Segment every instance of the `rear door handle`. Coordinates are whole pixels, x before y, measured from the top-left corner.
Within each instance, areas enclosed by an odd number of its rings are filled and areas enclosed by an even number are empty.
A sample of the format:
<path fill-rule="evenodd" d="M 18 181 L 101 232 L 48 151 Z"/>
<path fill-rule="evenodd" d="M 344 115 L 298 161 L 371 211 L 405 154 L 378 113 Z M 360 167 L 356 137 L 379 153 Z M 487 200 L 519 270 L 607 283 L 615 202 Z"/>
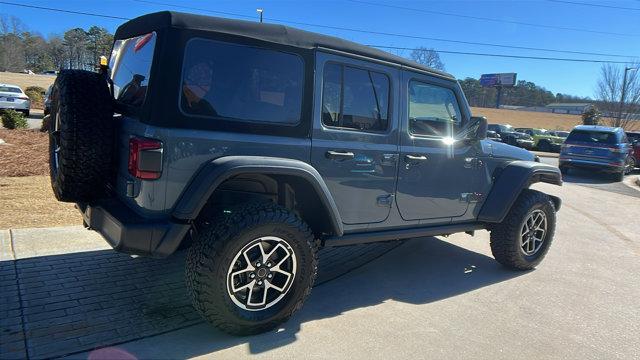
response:
<path fill-rule="evenodd" d="M 429 158 L 425 155 L 414 155 L 407 154 L 404 158 L 406 163 L 411 163 L 427 161 L 428 159 Z"/>
<path fill-rule="evenodd" d="M 326 152 L 326 157 L 331 159 L 342 160 L 346 160 L 353 159 L 356 155 L 352 152 L 344 151 L 335 151 L 331 150 Z"/>

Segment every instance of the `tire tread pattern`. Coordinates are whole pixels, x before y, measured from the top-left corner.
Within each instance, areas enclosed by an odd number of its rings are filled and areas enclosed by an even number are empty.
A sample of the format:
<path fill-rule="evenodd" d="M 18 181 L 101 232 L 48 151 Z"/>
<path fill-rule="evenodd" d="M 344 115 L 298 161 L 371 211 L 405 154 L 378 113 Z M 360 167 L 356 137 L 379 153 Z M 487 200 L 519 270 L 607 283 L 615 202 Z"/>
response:
<path fill-rule="evenodd" d="M 101 74 L 80 70 L 64 70 L 58 76 L 54 84 L 51 122 L 56 121 L 58 108 L 60 115 L 58 168 L 55 172 L 51 163 L 51 181 L 54 194 L 59 201 L 71 202 L 88 201 L 103 195 L 105 180 L 109 179 L 113 161 L 114 125 L 112 100 L 107 83 Z M 54 124 L 50 124 L 50 162 L 53 162 L 53 142 L 51 132 Z"/>
<path fill-rule="evenodd" d="M 248 335 L 261 333 L 269 330 L 288 320 L 293 313 L 302 307 L 303 303 L 310 293 L 317 274 L 318 261 L 317 254 L 320 244 L 307 224 L 294 214 L 282 207 L 271 203 L 253 203 L 240 207 L 237 211 L 233 211 L 231 216 L 220 218 L 204 229 L 196 236 L 187 256 L 186 270 L 185 274 L 188 293 L 197 312 L 210 323 L 226 333 L 237 335 Z M 213 293 L 226 293 L 226 276 L 220 276 L 216 277 L 216 273 L 226 273 L 217 269 L 222 263 L 229 263 L 235 254 L 229 253 L 226 248 L 229 242 L 245 230 L 264 223 L 277 223 L 290 228 L 303 235 L 304 241 L 311 251 L 310 265 L 311 273 L 302 294 L 292 306 L 288 306 L 284 313 L 274 318 L 255 322 L 241 321 L 232 315 L 238 309 L 234 304 L 224 301 Z"/>
<path fill-rule="evenodd" d="M 494 258 L 503 265 L 509 268 L 519 270 L 528 270 L 532 269 L 544 259 L 554 237 L 555 229 L 555 207 L 549 196 L 541 192 L 529 189 L 524 189 L 510 210 L 506 218 L 499 224 L 495 224 L 490 227 L 490 245 Z M 521 226 L 524 218 L 535 205 L 541 205 L 547 216 L 547 235 L 546 233 L 544 248 L 540 249 L 533 259 L 527 259 L 521 251 L 519 241 Z"/>

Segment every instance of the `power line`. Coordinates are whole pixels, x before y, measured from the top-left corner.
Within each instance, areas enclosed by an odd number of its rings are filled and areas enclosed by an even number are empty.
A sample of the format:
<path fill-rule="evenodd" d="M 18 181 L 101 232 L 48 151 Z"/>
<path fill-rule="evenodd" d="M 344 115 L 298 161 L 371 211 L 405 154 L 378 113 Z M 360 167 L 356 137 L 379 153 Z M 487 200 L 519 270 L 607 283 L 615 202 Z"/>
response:
<path fill-rule="evenodd" d="M 405 34 L 394 33 L 377 31 L 342 27 L 287 20 L 265 17 L 265 20 L 275 21 L 280 23 L 322 28 L 328 29 L 361 33 L 423 40 L 452 43 L 468 45 L 483 46 L 512 49 L 549 52 L 556 53 L 563 53 L 581 55 L 603 56 L 610 57 L 630 58 L 637 57 L 632 55 L 612 54 L 593 52 L 576 51 L 555 49 L 531 47 L 490 43 L 475 42 L 469 41 L 429 37 Z M 214 13 L 220 13 L 218 12 L 201 8 L 190 7 L 179 5 L 175 5 L 153 1 L 141 0 L 133 0 L 133 1 L 164 6 Z M 225 14 L 246 17 L 246 15 L 241 15 L 230 13 Z"/>
<path fill-rule="evenodd" d="M 587 59 L 565 58 L 548 57 L 528 56 L 484 53 L 468 52 L 442 50 L 428 49 L 439 53 L 454 54 L 478 56 L 497 57 L 521 59 L 543 60 L 554 61 L 579 62 L 588 63 L 604 63 L 627 64 L 630 62 L 618 61 L 599 60 Z M 368 46 L 384 49 L 401 50 L 424 50 L 419 48 L 413 48 L 389 46 L 368 44 Z"/>
<path fill-rule="evenodd" d="M 485 53 L 468 52 L 441 50 L 434 50 L 440 53 L 455 54 L 477 56 L 499 57 L 510 58 L 539 60 L 601 63 L 608 63 L 625 64 L 629 62 L 619 61 L 600 60 L 586 59 L 564 58 L 513 55 Z M 0 0 L 0 4 L 3 4 L 60 12 L 113 19 L 126 20 L 131 20 L 128 18 L 118 17 L 100 14 L 66 10 L 61 9 L 44 7 L 13 3 Z M 204 9 L 166 4 L 142 0 L 133 0 L 135 1 L 161 5 L 171 6 L 179 8 L 187 8 L 194 10 L 216 13 L 222 13 L 226 15 L 239 16 L 249 18 L 249 16 L 241 14 L 227 13 Z M 311 26 L 323 27 L 332 29 L 373 33 L 378 33 L 369 31 L 344 28 L 322 25 L 272 19 L 268 20 Z M 378 45 L 368 45 L 370 46 L 385 49 L 408 50 L 416 50 L 415 48 L 397 47 Z M 621 55 L 592 53 L 572 52 L 571 53 L 618 57 L 629 57 Z M 481 45 L 482 43 L 465 42 L 459 42 L 475 45 Z M 502 47 L 510 47 L 505 45 L 494 45 Z M 516 47 L 517 48 L 536 49 L 532 48 Z M 442 40 L 445 41 L 451 41 L 458 42 L 454 40 Z M 568 51 L 557 51 L 560 52 L 570 52 Z M 547 49 L 549 52 L 554 50 Z"/>
<path fill-rule="evenodd" d="M 0 4 L 2 4 L 30 8 L 58 12 L 75 14 L 89 16 L 105 18 L 121 20 L 131 20 L 128 18 L 99 14 L 84 12 L 68 10 L 53 8 L 39 6 L 23 4 L 15 3 L 10 2 L 0 1 Z"/>
<path fill-rule="evenodd" d="M 588 3 L 560 0 L 546 0 L 550 2 L 569 4 L 575 5 L 586 6 L 605 8 L 636 11 L 640 11 L 640 8 L 634 8 L 617 6 L 600 4 Z"/>
<path fill-rule="evenodd" d="M 382 7 L 391 8 L 438 15 L 462 18 L 483 21 L 512 24 L 535 27 L 550 29 L 564 30 L 608 35 L 627 36 L 637 36 L 640 34 L 631 34 L 611 32 L 569 27 L 540 24 L 525 22 L 500 19 L 467 15 L 431 10 L 422 9 L 409 7 L 358 0 L 346 0 L 351 2 Z"/>

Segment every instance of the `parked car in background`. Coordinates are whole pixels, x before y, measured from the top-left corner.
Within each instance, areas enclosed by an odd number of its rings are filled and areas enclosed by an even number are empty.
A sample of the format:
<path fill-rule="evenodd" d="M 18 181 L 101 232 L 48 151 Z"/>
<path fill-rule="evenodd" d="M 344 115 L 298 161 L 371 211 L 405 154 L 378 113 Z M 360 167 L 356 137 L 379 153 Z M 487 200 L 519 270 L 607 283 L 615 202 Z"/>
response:
<path fill-rule="evenodd" d="M 51 100 L 50 98 L 51 92 L 53 85 L 50 85 L 46 91 L 44 97 L 44 115 L 48 115 L 50 113 L 51 107 Z"/>
<path fill-rule="evenodd" d="M 494 131 L 488 130 L 487 133 L 487 138 L 494 141 L 501 142 L 502 142 L 501 136 Z"/>
<path fill-rule="evenodd" d="M 640 132 L 633 132 L 630 131 L 626 132 L 627 137 L 630 143 L 633 144 L 640 143 Z"/>
<path fill-rule="evenodd" d="M 4 84 L 0 83 L 0 110 L 6 110 L 10 109 L 22 112 L 25 116 L 29 116 L 30 110 L 30 99 L 19 86 L 10 84 Z"/>
<path fill-rule="evenodd" d="M 580 168 L 593 170 L 612 174 L 613 178 L 618 181 L 622 181 L 623 177 L 634 169 L 635 165 L 635 160 L 633 156 L 633 148 L 629 142 L 627 136 L 622 128 L 586 125 L 579 125 L 573 129 L 563 145 L 559 159 L 559 166 L 562 173 L 567 174 L 570 168 Z"/>
<path fill-rule="evenodd" d="M 627 137 L 633 148 L 633 152 L 634 166 L 636 168 L 640 167 L 640 132 L 626 132 Z"/>
<path fill-rule="evenodd" d="M 567 138 L 570 133 L 569 131 L 555 130 L 552 130 L 548 131 L 551 135 L 559 137 L 563 139 L 563 141 Z"/>
<path fill-rule="evenodd" d="M 501 138 L 504 143 L 511 145 L 516 146 L 530 150 L 533 149 L 534 142 L 532 137 L 527 134 L 515 131 L 511 125 L 505 124 L 489 124 L 487 129 L 497 133 Z"/>
<path fill-rule="evenodd" d="M 44 75 L 49 75 L 56 76 L 59 72 L 60 71 L 52 70 L 48 70 L 41 73 Z"/>
<path fill-rule="evenodd" d="M 545 152 L 559 152 L 564 139 L 551 134 L 545 129 L 527 128 L 516 128 L 515 131 L 523 133 L 530 135 L 533 139 L 534 143 L 533 145 L 534 149 Z"/>

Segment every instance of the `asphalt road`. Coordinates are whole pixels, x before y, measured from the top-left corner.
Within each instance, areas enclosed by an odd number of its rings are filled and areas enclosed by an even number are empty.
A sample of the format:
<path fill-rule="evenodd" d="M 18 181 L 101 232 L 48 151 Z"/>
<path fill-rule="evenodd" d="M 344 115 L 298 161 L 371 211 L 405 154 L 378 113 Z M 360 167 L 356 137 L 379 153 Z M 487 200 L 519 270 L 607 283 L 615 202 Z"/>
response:
<path fill-rule="evenodd" d="M 636 359 L 640 358 L 640 238 L 640 202 L 636 196 L 601 189 L 575 180 L 560 187 L 536 183 L 535 188 L 562 197 L 563 205 L 559 215 L 554 243 L 542 264 L 534 271 L 516 272 L 505 269 L 493 261 L 488 244 L 489 234 L 484 231 L 477 232 L 475 237 L 459 234 L 444 238 L 423 238 L 411 240 L 357 270 L 315 288 L 303 309 L 280 329 L 263 335 L 239 338 L 226 335 L 206 324 L 200 324 L 176 331 L 99 350 L 92 356 L 133 356 L 137 358 L 243 358 L 252 355 L 270 359 L 297 358 L 404 359 L 408 358 L 503 359 Z M 71 357 L 86 358 L 89 352 Z"/>

